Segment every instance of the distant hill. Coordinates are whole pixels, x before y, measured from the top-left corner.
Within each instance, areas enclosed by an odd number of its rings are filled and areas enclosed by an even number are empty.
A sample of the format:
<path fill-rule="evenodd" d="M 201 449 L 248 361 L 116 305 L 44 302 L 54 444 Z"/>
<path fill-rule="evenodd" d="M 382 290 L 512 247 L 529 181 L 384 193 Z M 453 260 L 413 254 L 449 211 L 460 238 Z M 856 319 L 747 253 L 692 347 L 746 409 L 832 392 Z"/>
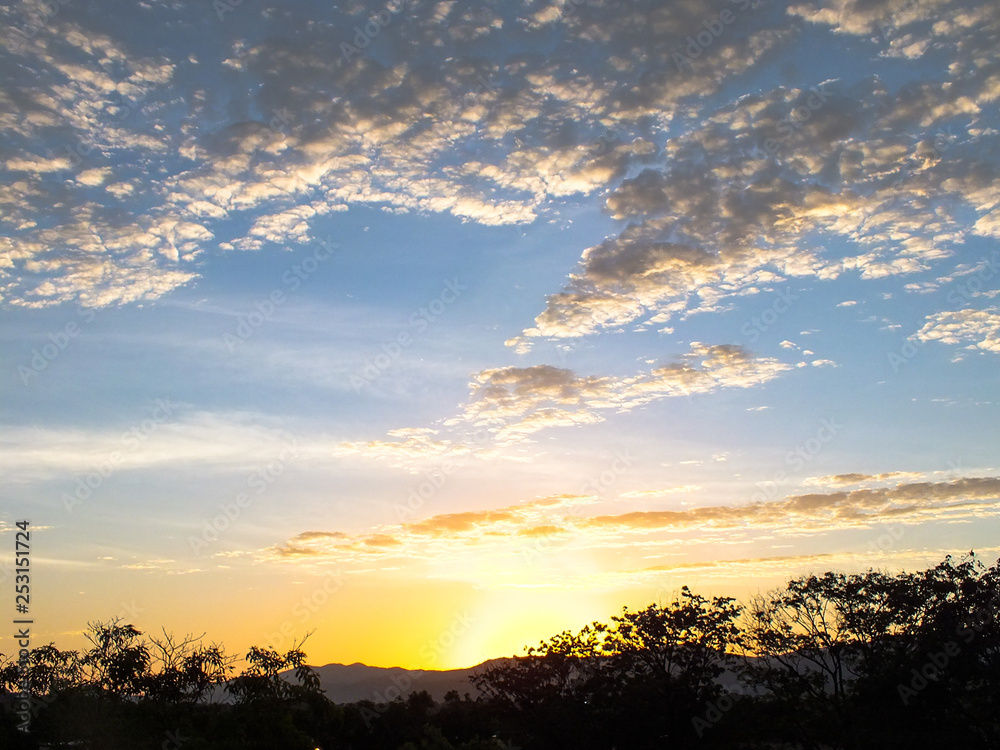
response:
<path fill-rule="evenodd" d="M 436 702 L 442 702 L 447 691 L 456 690 L 461 697 L 468 693 L 474 698 L 480 693 L 470 680 L 470 676 L 492 664 L 506 660 L 500 657 L 466 669 L 446 670 L 407 670 L 399 667 L 385 668 L 368 666 L 361 663 L 347 665 L 333 664 L 313 668 L 317 674 L 327 697 L 335 703 L 351 703 L 363 700 L 370 700 L 376 703 L 390 702 L 400 694 L 405 698 L 412 692 L 427 691 Z M 728 690 L 738 693 L 747 691 L 733 672 L 727 669 L 719 678 L 719 682 Z"/>
<path fill-rule="evenodd" d="M 335 703 L 349 703 L 367 699 L 376 702 L 389 702 L 401 693 L 404 698 L 412 692 L 425 690 L 439 703 L 447 692 L 454 690 L 462 697 L 466 692 L 474 697 L 479 693 L 468 677 L 491 662 L 470 668 L 451 670 L 408 670 L 397 667 L 387 668 L 373 667 L 358 663 L 348 665 L 336 664 L 314 667 L 327 697 Z"/>

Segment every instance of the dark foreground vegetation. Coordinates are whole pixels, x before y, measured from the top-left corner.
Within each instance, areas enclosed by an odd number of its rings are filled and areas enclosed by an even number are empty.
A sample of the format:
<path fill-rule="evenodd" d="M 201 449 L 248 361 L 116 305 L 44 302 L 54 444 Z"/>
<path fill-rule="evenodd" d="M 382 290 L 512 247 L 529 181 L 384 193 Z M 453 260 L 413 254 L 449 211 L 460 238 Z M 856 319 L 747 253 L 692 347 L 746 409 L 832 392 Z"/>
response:
<path fill-rule="evenodd" d="M 321 749 L 390 750 L 610 750 L 686 748 L 836 749 L 899 748 L 1000 748 L 1000 562 L 988 568 L 972 554 L 958 562 L 949 558 L 929 570 L 893 575 L 872 571 L 857 575 L 830 573 L 791 580 L 783 590 L 741 604 L 730 598 L 706 599 L 684 588 L 675 602 L 624 613 L 575 633 L 563 632 L 518 658 L 489 662 L 473 677 L 475 698 L 452 692 L 438 705 L 423 691 L 384 705 L 367 701 L 335 706 L 323 694 L 300 644 L 284 654 L 256 647 L 248 653 L 244 670 L 234 674 L 235 660 L 218 645 L 191 638 L 147 637 L 121 620 L 89 625 L 90 648 L 82 653 L 45 646 L 31 650 L 25 667 L 32 695 L 31 733 L 19 732 L 16 702 L 22 676 L 16 657 L 0 661 L 0 682 L 7 691 L 0 733 L 0 748 L 72 747 L 87 750 Z"/>

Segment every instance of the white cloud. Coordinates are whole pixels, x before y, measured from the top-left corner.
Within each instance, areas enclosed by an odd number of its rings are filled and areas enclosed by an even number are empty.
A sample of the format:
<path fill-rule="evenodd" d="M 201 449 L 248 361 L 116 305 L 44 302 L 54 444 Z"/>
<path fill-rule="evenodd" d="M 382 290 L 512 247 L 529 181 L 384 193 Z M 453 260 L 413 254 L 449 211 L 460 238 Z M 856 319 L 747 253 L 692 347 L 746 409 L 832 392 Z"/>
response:
<path fill-rule="evenodd" d="M 970 342 L 969 347 L 1000 353 L 1000 314 L 995 310 L 984 310 L 962 309 L 963 310 L 941 312 L 927 317 L 927 322 L 914 336 L 921 341 L 939 341 L 943 343 L 955 345 Z"/>

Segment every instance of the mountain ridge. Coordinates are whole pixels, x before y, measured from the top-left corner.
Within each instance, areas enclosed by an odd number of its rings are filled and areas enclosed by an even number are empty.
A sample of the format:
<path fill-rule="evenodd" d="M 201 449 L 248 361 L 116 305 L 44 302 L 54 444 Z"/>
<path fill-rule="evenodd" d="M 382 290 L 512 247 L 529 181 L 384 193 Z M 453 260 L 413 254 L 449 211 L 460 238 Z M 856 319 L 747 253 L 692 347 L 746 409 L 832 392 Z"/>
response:
<path fill-rule="evenodd" d="M 406 697 L 412 692 L 426 690 L 436 702 L 443 701 L 445 694 L 454 689 L 461 697 L 468 693 L 474 696 L 478 691 L 469 679 L 474 673 L 500 659 L 492 659 L 471 667 L 447 670 L 408 669 L 401 667 L 377 667 L 358 662 L 350 664 L 333 663 L 312 667 L 320 680 L 320 684 L 329 699 L 336 703 L 351 703 L 363 700 L 370 700 L 376 703 L 390 702 L 399 696 Z"/>

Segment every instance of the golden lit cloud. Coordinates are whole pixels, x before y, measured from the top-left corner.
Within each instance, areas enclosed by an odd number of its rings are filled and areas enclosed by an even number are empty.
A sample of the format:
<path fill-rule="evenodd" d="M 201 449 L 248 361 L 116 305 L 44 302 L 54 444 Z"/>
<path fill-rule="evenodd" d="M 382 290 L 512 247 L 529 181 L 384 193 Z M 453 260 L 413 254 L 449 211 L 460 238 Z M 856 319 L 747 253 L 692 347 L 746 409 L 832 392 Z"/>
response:
<path fill-rule="evenodd" d="M 511 566 L 496 579 L 511 582 L 525 560 L 545 561 L 547 566 L 556 565 L 559 558 L 600 555 L 611 549 L 665 551 L 684 545 L 725 544 L 755 534 L 795 537 L 801 534 L 876 527 L 888 523 L 962 522 L 972 519 L 995 518 L 1000 514 L 1000 477 L 964 477 L 948 481 L 899 483 L 894 486 L 788 496 L 780 501 L 733 505 L 707 505 L 679 510 L 656 510 L 594 515 L 610 505 L 591 496 L 564 495 L 491 510 L 441 514 L 418 521 L 376 528 L 372 533 L 353 536 L 337 532 L 304 532 L 283 545 L 261 552 L 263 559 L 277 560 L 302 557 L 335 559 L 346 564 L 367 565 L 376 559 L 414 562 L 406 567 L 426 568 L 435 574 L 466 580 L 472 571 L 454 564 L 474 553 L 493 560 L 508 560 Z M 595 573 L 614 577 L 625 573 L 611 557 L 596 567 Z M 833 483 L 853 484 L 873 478 L 866 474 L 836 476 Z M 496 580 L 487 567 L 474 568 L 487 580 Z M 689 489 L 649 491 L 662 496 Z M 900 475 L 884 474 L 881 481 Z"/>

